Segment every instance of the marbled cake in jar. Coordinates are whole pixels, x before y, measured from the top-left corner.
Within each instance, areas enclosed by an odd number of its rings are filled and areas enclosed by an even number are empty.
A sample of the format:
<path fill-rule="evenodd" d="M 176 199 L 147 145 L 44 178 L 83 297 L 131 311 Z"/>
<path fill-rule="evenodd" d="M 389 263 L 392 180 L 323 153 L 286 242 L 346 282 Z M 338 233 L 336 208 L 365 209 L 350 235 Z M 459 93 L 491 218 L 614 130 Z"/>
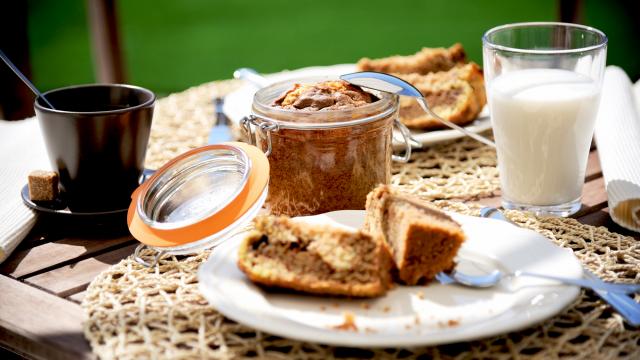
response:
<path fill-rule="evenodd" d="M 270 179 L 267 207 L 272 213 L 293 216 L 317 214 L 337 210 L 354 209 L 364 209 L 367 194 L 379 184 L 387 184 L 390 179 L 392 148 L 392 133 L 394 121 L 397 117 L 398 101 L 396 96 L 388 94 L 374 94 L 339 80 L 319 81 L 314 78 L 274 84 L 257 92 L 254 98 L 252 123 L 256 129 L 256 144 L 264 150 L 269 149 Z M 261 125 L 265 130 L 260 131 Z"/>

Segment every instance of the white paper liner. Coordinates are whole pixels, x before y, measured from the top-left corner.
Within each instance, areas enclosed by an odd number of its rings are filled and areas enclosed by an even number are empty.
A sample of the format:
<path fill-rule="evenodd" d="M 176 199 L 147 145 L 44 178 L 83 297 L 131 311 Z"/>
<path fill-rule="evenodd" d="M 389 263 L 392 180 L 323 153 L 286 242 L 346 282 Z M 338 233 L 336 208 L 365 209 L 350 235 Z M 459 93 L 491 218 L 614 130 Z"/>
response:
<path fill-rule="evenodd" d="M 640 88 L 634 88 L 625 72 L 618 67 L 608 66 L 605 72 L 602 94 L 595 129 L 595 138 L 608 196 L 608 204 L 612 219 L 618 224 L 627 229 L 640 232 L 640 117 L 638 112 L 640 100 L 636 100 L 635 94 L 640 95 Z"/>

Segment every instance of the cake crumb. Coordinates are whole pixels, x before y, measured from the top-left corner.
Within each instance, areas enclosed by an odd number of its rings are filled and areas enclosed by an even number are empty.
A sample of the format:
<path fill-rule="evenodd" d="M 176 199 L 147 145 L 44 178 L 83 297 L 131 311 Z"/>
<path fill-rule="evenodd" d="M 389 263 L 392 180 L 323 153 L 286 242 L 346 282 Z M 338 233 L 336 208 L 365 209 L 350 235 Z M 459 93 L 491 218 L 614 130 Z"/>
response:
<path fill-rule="evenodd" d="M 335 302 L 330 305 L 334 308 L 339 308 L 340 306 L 340 304 Z"/>
<path fill-rule="evenodd" d="M 424 293 L 422 291 L 418 291 L 416 294 L 416 295 L 420 300 L 424 300 L 425 298 Z"/>
<path fill-rule="evenodd" d="M 421 321 L 419 316 L 417 315 L 416 314 L 414 321 L 414 322 L 416 325 L 420 325 Z"/>
<path fill-rule="evenodd" d="M 458 319 L 450 319 L 445 322 L 446 321 L 439 321 L 437 322 L 437 326 L 441 328 L 450 327 L 454 327 L 459 325 L 460 324 L 460 320 Z"/>
<path fill-rule="evenodd" d="M 411 329 L 411 325 L 407 324 L 406 323 L 405 328 L 406 330 L 410 330 Z"/>
<path fill-rule="evenodd" d="M 383 312 L 387 313 L 391 311 L 390 305 L 389 307 L 388 305 L 383 307 Z"/>
<path fill-rule="evenodd" d="M 360 303 L 360 307 L 363 309 L 368 310 L 370 309 L 370 304 L 365 302 L 361 302 L 363 303 Z"/>
<path fill-rule="evenodd" d="M 322 312 L 326 311 L 326 306 L 322 305 L 321 307 L 320 305 L 320 311 L 324 311 Z"/>
<path fill-rule="evenodd" d="M 365 327 L 365 332 L 368 333 L 377 333 L 377 330 L 374 329 L 369 327 Z"/>
<path fill-rule="evenodd" d="M 343 315 L 344 319 L 342 324 L 334 326 L 333 328 L 338 330 L 351 331 L 357 332 L 359 330 L 358 329 L 355 323 L 355 316 L 353 313 L 349 312 L 344 312 Z"/>

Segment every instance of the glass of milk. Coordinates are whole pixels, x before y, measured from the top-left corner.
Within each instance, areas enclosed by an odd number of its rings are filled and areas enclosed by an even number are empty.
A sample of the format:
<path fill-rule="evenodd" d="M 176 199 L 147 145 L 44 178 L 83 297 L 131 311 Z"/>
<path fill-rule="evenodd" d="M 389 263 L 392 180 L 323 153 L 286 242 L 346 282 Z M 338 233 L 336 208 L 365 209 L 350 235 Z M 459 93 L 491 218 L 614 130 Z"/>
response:
<path fill-rule="evenodd" d="M 487 31 L 483 37 L 483 54 L 484 72 L 496 145 L 502 192 L 503 208 L 530 211 L 540 215 L 569 216 L 580 209 L 587 160 L 593 134 L 606 58 L 607 37 L 599 30 L 582 25 L 562 23 L 516 23 L 497 27 Z"/>

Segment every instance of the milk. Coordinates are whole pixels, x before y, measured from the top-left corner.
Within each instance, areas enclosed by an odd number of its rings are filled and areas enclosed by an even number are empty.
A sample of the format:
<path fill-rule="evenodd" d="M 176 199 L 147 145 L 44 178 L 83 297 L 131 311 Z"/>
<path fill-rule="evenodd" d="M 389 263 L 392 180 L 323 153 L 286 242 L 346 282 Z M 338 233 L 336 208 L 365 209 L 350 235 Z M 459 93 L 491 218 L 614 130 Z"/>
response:
<path fill-rule="evenodd" d="M 571 71 L 555 69 L 527 69 L 510 72 L 496 77 L 489 86 L 489 103 L 496 144 L 503 198 L 515 204 L 542 206 L 566 204 L 580 198 L 599 100 L 599 88 L 589 77 Z"/>

